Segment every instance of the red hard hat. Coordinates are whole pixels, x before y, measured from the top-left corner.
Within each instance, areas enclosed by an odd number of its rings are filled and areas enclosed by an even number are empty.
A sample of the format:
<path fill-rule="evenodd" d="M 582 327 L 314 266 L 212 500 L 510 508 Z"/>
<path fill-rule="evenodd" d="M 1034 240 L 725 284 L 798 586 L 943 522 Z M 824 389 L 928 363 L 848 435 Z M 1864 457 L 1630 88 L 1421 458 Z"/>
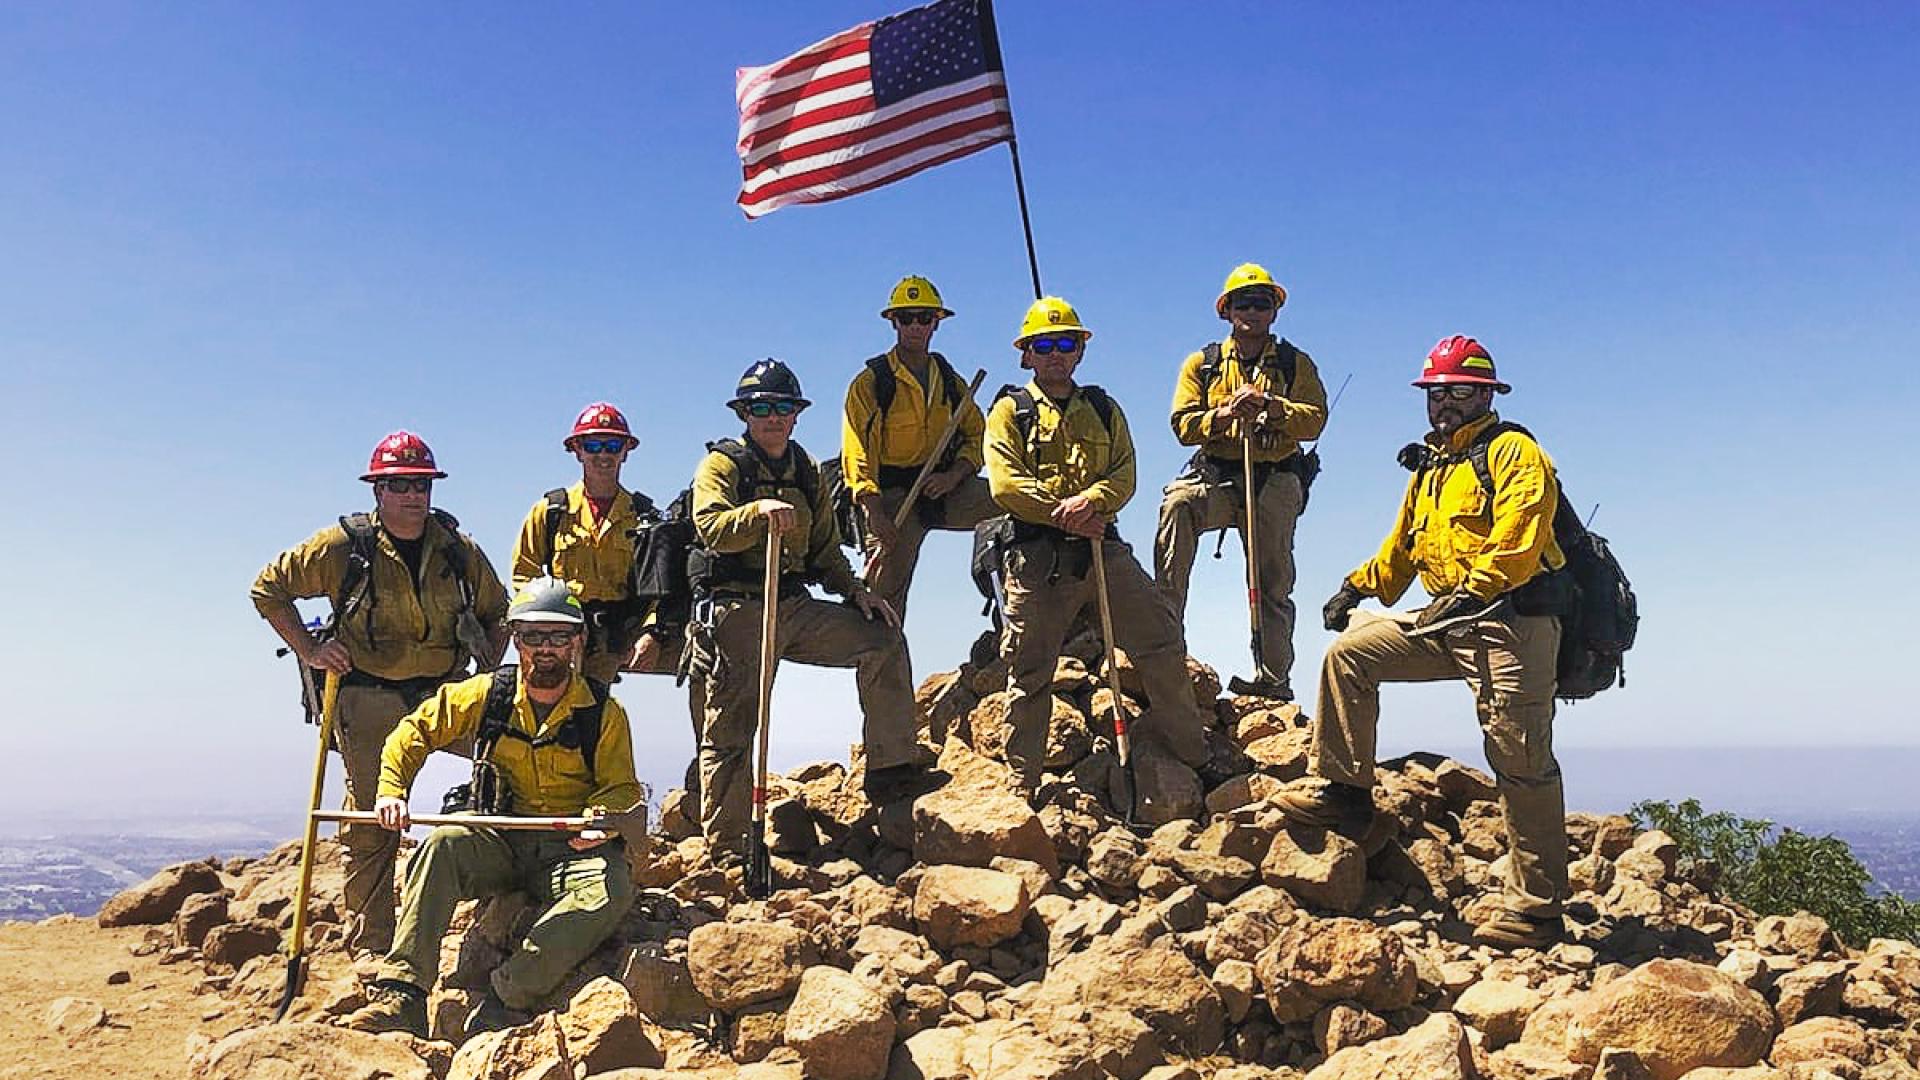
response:
<path fill-rule="evenodd" d="M 427 476 L 439 480 L 448 475 L 438 469 L 431 450 L 419 435 L 403 430 L 388 435 L 374 448 L 367 471 L 361 476 L 362 481 L 372 482 L 382 477 L 393 476 Z"/>
<path fill-rule="evenodd" d="M 1492 385 L 1500 393 L 1508 393 L 1512 387 L 1497 378 L 1493 360 L 1486 348 L 1473 338 L 1455 335 L 1438 342 L 1426 358 L 1421 375 L 1412 385 L 1419 387 L 1454 384 Z"/>
<path fill-rule="evenodd" d="M 585 407 L 576 418 L 569 436 L 562 444 L 567 449 L 572 451 L 574 440 L 586 435 L 614 435 L 626 437 L 629 449 L 638 445 L 638 439 L 632 435 L 629 423 L 621 412 L 612 404 L 604 402 L 596 402 Z"/>

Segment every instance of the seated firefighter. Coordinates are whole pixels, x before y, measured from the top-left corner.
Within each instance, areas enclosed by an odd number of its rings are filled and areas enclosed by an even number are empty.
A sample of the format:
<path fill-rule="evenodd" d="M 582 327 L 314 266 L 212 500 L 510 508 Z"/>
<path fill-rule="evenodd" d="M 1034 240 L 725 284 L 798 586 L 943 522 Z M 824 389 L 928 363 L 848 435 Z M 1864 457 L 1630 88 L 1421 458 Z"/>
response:
<path fill-rule="evenodd" d="M 1563 934 L 1562 903 L 1569 892 L 1562 778 L 1551 746 L 1560 628 L 1554 571 L 1565 564 L 1552 527 L 1560 495 L 1553 463 L 1527 432 L 1502 422 L 1491 406 L 1494 394 L 1508 392 L 1484 346 L 1457 335 L 1436 345 L 1415 385 L 1425 390 L 1431 433 L 1401 452 L 1413 472 L 1393 527 L 1377 555 L 1349 574 L 1323 611 L 1326 629 L 1341 631 L 1323 660 L 1308 771 L 1324 782 L 1281 793 L 1281 808 L 1298 824 L 1336 829 L 1356 839 L 1368 831 L 1374 816 L 1372 797 L 1381 683 L 1464 679 L 1473 692 L 1487 757 L 1497 779 L 1510 851 L 1501 913 L 1475 927 L 1475 940 L 1498 947 L 1547 947 Z M 1418 613 L 1378 615 L 1353 610 L 1367 596 L 1395 603 L 1417 577 L 1434 600 Z"/>
<path fill-rule="evenodd" d="M 1156 589 L 1114 527 L 1114 519 L 1136 491 L 1135 452 L 1124 413 L 1099 387 L 1077 385 L 1072 376 L 1092 335 L 1066 300 L 1049 296 L 1031 304 L 1014 343 L 1034 377 L 1025 387 L 1004 389 L 988 413 L 984 444 L 989 481 L 995 501 L 1008 513 L 1000 555 L 1005 597 L 1001 655 L 1009 664 L 1007 761 L 1028 800 L 1038 802 L 1053 702 L 1051 687 L 1061 650 L 1078 613 L 1096 600 L 1092 544 L 1100 543 L 1116 636 L 1139 672 L 1150 707 L 1135 732 L 1196 770 L 1210 758 L 1187 671 L 1184 634 L 1167 598 Z M 1133 809 L 1142 821 L 1158 823 L 1175 816 L 1155 791 L 1142 786 Z"/>
<path fill-rule="evenodd" d="M 507 616 L 521 664 L 449 685 L 400 722 L 384 746 L 376 811 L 388 830 L 409 827 L 409 789 L 429 753 L 470 741 L 474 746 L 475 767 L 468 808 L 485 813 L 547 817 L 629 810 L 643 799 L 635 774 L 627 715 L 604 685 L 579 675 L 585 624 L 582 606 L 563 581 L 544 577 L 530 582 L 515 598 Z M 345 1020 L 351 1028 L 427 1035 L 427 995 L 436 980 L 441 945 L 458 902 L 519 891 L 548 906 L 512 955 L 491 974 L 489 988 L 466 1022 L 467 1033 L 503 1028 L 523 1020 L 515 1012 L 535 1009 L 615 928 L 633 901 L 633 887 L 622 838 L 601 829 L 570 833 L 442 826 L 430 833 L 410 861 L 395 940 L 369 992 L 370 1003 Z"/>
<path fill-rule="evenodd" d="M 781 536 L 773 658 L 829 667 L 854 667 L 863 722 L 866 794 L 877 805 L 912 795 L 930 774 L 928 756 L 917 741 L 920 724 L 903 636 L 890 606 L 854 577 L 814 461 L 791 437 L 799 415 L 808 405 L 795 375 L 782 361 L 756 361 L 743 375 L 728 405 L 745 424 L 744 437 L 714 442 L 695 470 L 692 513 L 699 547 L 690 556 L 689 573 L 696 595 L 696 615 L 687 633 L 692 666 L 706 681 L 706 712 L 699 748 L 701 825 L 715 865 L 742 866 L 747 855 L 754 777 L 749 757 L 757 720 L 768 531 Z M 810 583 L 846 598 L 843 604 L 811 596 Z"/>

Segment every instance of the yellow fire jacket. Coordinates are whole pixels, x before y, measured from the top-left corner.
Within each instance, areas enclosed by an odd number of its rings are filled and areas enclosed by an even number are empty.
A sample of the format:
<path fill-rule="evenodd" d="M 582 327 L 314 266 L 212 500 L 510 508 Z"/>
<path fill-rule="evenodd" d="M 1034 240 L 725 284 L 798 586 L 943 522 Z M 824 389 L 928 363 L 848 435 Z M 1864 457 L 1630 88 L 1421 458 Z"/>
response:
<path fill-rule="evenodd" d="M 1111 519 L 1129 502 L 1136 490 L 1135 449 L 1123 411 L 1114 404 L 1111 433 L 1078 387 L 1063 408 L 1031 381 L 1025 388 L 1037 404 L 1033 430 L 1023 437 L 1015 418 L 1015 401 L 1009 396 L 996 401 L 987 415 L 984 447 L 990 491 L 997 503 L 1016 518 L 1032 524 L 1051 525 L 1050 513 L 1061 499 L 1082 494 Z"/>
<path fill-rule="evenodd" d="M 842 470 L 851 493 L 856 496 L 880 493 L 879 467 L 918 467 L 932 457 L 935 444 L 951 420 L 956 402 L 948 400 L 947 386 L 930 360 L 927 376 L 930 388 L 915 377 L 898 357 L 896 349 L 885 354 L 896 381 L 896 392 L 884 417 L 880 413 L 875 392 L 875 374 L 864 366 L 849 387 L 844 407 L 841 452 Z M 975 402 L 968 398 L 961 404 L 961 423 L 954 436 L 956 462 L 964 461 L 977 470 L 982 463 L 983 415 Z"/>
<path fill-rule="evenodd" d="M 376 529 L 376 549 L 370 572 L 370 594 L 353 618 L 344 622 L 339 631 L 357 670 L 381 678 L 397 680 L 443 675 L 465 665 L 470 656 L 455 635 L 462 594 L 444 549 L 456 543 L 466 547 L 467 579 L 474 593 L 474 613 L 484 628 L 495 628 L 503 621 L 510 600 L 485 554 L 468 536 L 449 532 L 430 516 L 423 537 L 420 583 L 412 581 L 408 568 L 384 529 Z M 337 524 L 324 528 L 299 545 L 280 554 L 259 573 L 250 591 L 254 606 L 264 617 L 279 611 L 297 619 L 295 599 L 326 596 L 339 611 L 352 545 L 344 529 Z"/>
<path fill-rule="evenodd" d="M 1566 561 L 1553 536 L 1552 521 L 1560 498 L 1552 462 L 1535 441 L 1518 432 L 1501 433 L 1488 446 L 1487 460 L 1496 493 L 1489 497 L 1464 452 L 1476 434 L 1499 419 L 1493 413 L 1458 430 L 1444 447 L 1427 438 L 1434 449 L 1460 458 L 1416 474 L 1410 480 L 1393 528 L 1378 553 L 1346 578 L 1357 589 L 1390 605 L 1399 600 L 1417 574 L 1428 594 L 1438 597 L 1463 586 L 1478 599 L 1489 600 L 1524 584 L 1544 569 L 1558 569 Z"/>
<path fill-rule="evenodd" d="M 503 735 L 495 745 L 491 759 L 512 791 L 514 813 L 531 816 L 568 816 L 594 805 L 621 812 L 640 800 L 627 715 L 618 701 L 609 697 L 604 706 L 592 773 L 581 751 L 550 743 L 535 749 L 528 740 Z M 443 686 L 417 709 L 402 718 L 383 744 L 378 796 L 408 798 L 414 780 L 430 752 L 472 743 L 478 733 L 493 675 L 483 674 Z M 522 680 L 517 687 L 509 725 L 530 739 L 555 733 L 574 711 L 592 707 L 594 697 L 585 679 L 576 673 L 567 691 L 543 724 L 537 720 Z"/>
<path fill-rule="evenodd" d="M 797 526 L 782 538 L 781 573 L 813 576 L 827 591 L 844 596 L 852 595 L 857 583 L 841 544 L 824 484 L 810 502 L 798 481 L 796 443 L 792 444 L 783 462 L 771 463 L 748 436 L 741 437 L 758 464 L 757 475 L 741 486 L 734 462 L 721 451 L 709 451 L 697 466 L 692 485 L 694 525 L 700 544 L 719 554 L 738 556 L 743 577 L 725 583 L 728 589 L 757 594 L 762 588 L 765 563 L 766 524 L 750 505 L 760 498 L 777 498 L 794 505 L 797 512 Z"/>
<path fill-rule="evenodd" d="M 1230 337 L 1221 343 L 1222 363 L 1217 377 L 1203 390 L 1203 351 L 1190 354 L 1181 366 L 1172 401 L 1171 427 L 1181 445 L 1201 446 L 1209 456 L 1239 460 L 1242 455 L 1242 422 L 1235 420 L 1222 422 L 1209 411 L 1226 402 L 1238 388 L 1249 381 L 1235 341 Z M 1253 371 L 1252 385 L 1283 400 L 1278 417 L 1269 412 L 1268 424 L 1256 434 L 1252 457 L 1258 462 L 1283 460 L 1296 452 L 1303 441 L 1319 438 L 1327 420 L 1326 391 L 1313 360 L 1303 351 L 1297 351 L 1295 373 L 1290 387 L 1277 385 L 1281 373 L 1277 365 L 1278 342 L 1270 337 Z M 1260 438 L 1262 431 L 1271 437 Z"/>
<path fill-rule="evenodd" d="M 627 597 L 633 552 L 629 531 L 638 525 L 630 493 L 622 488 L 604 519 L 595 522 L 582 482 L 567 488 L 567 506 L 560 519 L 553 543 L 552 557 L 555 576 L 570 583 L 583 602 L 622 600 Z M 548 552 L 547 536 L 547 501 L 543 498 L 534 504 L 523 524 L 513 549 L 512 580 L 515 590 L 543 574 Z"/>

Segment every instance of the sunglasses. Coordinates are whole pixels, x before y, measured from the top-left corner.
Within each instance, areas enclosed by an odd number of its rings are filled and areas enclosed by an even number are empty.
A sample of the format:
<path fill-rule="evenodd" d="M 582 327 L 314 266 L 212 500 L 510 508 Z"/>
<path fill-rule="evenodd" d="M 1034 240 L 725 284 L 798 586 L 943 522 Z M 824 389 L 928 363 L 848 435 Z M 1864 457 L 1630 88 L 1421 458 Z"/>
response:
<path fill-rule="evenodd" d="M 896 325 L 929 325 L 937 323 L 940 317 L 937 312 L 927 311 L 901 311 L 893 314 L 892 318 Z"/>
<path fill-rule="evenodd" d="M 1082 339 L 1069 335 L 1050 338 L 1036 338 L 1027 342 L 1026 348 L 1037 355 L 1049 355 L 1057 352 L 1061 354 L 1071 354 L 1079 351 Z"/>
<path fill-rule="evenodd" d="M 582 438 L 576 441 L 576 445 L 583 451 L 590 454 L 608 454 L 617 453 L 628 448 L 628 440 L 624 438 Z"/>
<path fill-rule="evenodd" d="M 780 400 L 782 401 L 756 401 L 744 405 L 744 412 L 755 418 L 766 418 L 770 416 L 786 417 L 797 413 L 801 407 L 794 401 Z"/>
<path fill-rule="evenodd" d="M 430 493 L 434 479 L 428 477 L 399 477 L 383 479 L 377 482 L 377 486 L 384 491 L 395 494 L 422 493 Z"/>
<path fill-rule="evenodd" d="M 1271 297 L 1263 296 L 1251 296 L 1249 297 L 1235 298 L 1230 303 L 1231 310 L 1262 312 L 1273 310 L 1275 305 Z"/>
<path fill-rule="evenodd" d="M 564 646 L 570 644 L 577 635 L 578 631 L 570 629 L 558 629 L 543 631 L 517 631 L 514 636 L 520 645 L 538 648 Z"/>
<path fill-rule="evenodd" d="M 1478 386 L 1462 384 L 1431 386 L 1426 388 L 1427 399 L 1436 402 L 1447 400 L 1467 401 L 1479 394 L 1483 388 Z"/>

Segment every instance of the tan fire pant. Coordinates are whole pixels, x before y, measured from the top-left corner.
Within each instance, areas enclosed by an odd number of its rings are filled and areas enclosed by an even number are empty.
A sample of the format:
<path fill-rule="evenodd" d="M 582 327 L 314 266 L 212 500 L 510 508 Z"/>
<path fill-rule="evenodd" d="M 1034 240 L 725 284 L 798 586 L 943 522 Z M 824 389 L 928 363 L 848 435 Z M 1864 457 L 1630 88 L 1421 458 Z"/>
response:
<path fill-rule="evenodd" d="M 1310 763 L 1312 773 L 1332 781 L 1370 787 L 1374 779 L 1380 684 L 1464 679 L 1473 691 L 1486 754 L 1501 796 L 1511 855 L 1504 898 L 1512 911 L 1535 916 L 1557 916 L 1568 893 L 1567 854 L 1561 774 L 1551 746 L 1556 663 L 1560 631 L 1557 617 L 1515 616 L 1482 620 L 1430 636 L 1409 637 L 1413 615 L 1355 612 L 1346 631 L 1331 644 L 1323 662 Z"/>
<path fill-rule="evenodd" d="M 1289 681 L 1294 659 L 1295 606 L 1292 597 L 1296 577 L 1294 555 L 1296 523 L 1302 511 L 1302 488 L 1295 473 L 1275 469 L 1261 487 L 1255 503 L 1260 583 L 1261 665 L 1284 683 Z M 1171 602 L 1176 617 L 1185 620 L 1190 578 L 1203 533 L 1230 527 L 1242 532 L 1243 548 L 1246 510 L 1238 473 L 1234 483 L 1208 483 L 1196 478 L 1178 479 L 1165 488 L 1155 541 L 1156 582 Z"/>
<path fill-rule="evenodd" d="M 878 620 L 868 620 L 853 606 L 798 596 L 780 599 L 776 625 L 775 658 L 800 663 L 857 670 L 856 683 L 862 714 L 866 766 L 869 771 L 925 761 L 916 737 L 922 725 L 913 691 L 902 633 Z M 756 598 L 716 604 L 710 636 L 713 674 L 705 680 L 706 708 L 700 743 L 700 819 L 710 850 L 744 853 L 755 769 L 751 753 L 758 720 L 759 675 L 763 604 Z"/>
<path fill-rule="evenodd" d="M 521 891 L 547 906 L 517 948 L 490 976 L 492 988 L 507 1007 L 531 1011 L 572 973 L 573 969 L 613 932 L 632 903 L 634 890 L 623 844 L 613 841 L 580 853 L 571 849 L 565 835 L 441 826 L 430 832 L 410 862 L 397 935 L 379 975 L 431 990 L 437 977 L 442 942 L 459 901 Z"/>
<path fill-rule="evenodd" d="M 958 485 L 939 501 L 929 504 L 922 498 L 921 503 L 938 509 L 929 513 L 933 520 L 931 526 L 923 521 L 919 511 L 908 514 L 890 551 L 881 580 L 868 581 L 869 587 L 892 606 L 904 623 L 908 595 L 922 545 L 930 529 L 971 532 L 977 524 L 1002 512 L 991 496 L 988 484 L 984 477 L 976 475 Z M 890 517 L 896 514 L 905 494 L 904 490 L 883 491 L 880 504 L 884 513 Z M 870 560 L 878 545 L 869 537 L 865 551 Z"/>
<path fill-rule="evenodd" d="M 1004 625 L 1000 653 L 1010 662 L 1007 760 L 1027 794 L 1035 792 L 1041 780 L 1052 707 L 1051 687 L 1062 645 L 1073 621 L 1082 609 L 1097 602 L 1092 566 L 1070 566 L 1069 545 L 1057 549 L 1052 539 L 1037 539 L 1012 545 L 1006 556 Z M 1165 597 L 1157 590 L 1124 542 L 1108 539 L 1102 547 L 1116 644 L 1126 651 L 1140 676 L 1149 707 L 1130 735 L 1156 741 L 1178 759 L 1195 768 L 1208 760 L 1203 728 L 1185 665 L 1186 649 L 1182 629 Z"/>
<path fill-rule="evenodd" d="M 392 943 L 395 921 L 395 860 L 399 844 L 399 834 L 371 824 L 342 826 L 338 834 L 344 848 L 344 897 L 351 920 L 348 929 L 348 944 L 354 948 L 383 954 Z M 375 807 L 380 770 L 380 756 L 385 740 L 408 710 L 406 699 L 396 691 L 378 687 L 341 686 L 336 703 L 334 742 L 344 761 L 346 790 L 345 809 L 369 811 Z"/>

